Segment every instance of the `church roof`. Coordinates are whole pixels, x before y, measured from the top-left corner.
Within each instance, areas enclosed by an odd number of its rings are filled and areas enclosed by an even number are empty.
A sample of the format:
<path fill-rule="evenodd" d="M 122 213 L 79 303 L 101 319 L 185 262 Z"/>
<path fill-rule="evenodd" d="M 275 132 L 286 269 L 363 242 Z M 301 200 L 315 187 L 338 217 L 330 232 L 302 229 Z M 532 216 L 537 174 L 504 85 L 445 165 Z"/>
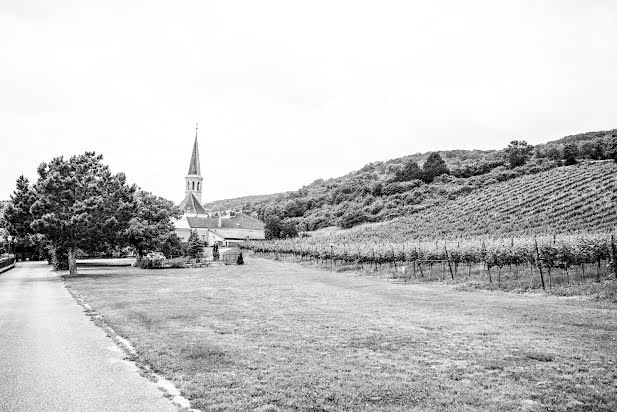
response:
<path fill-rule="evenodd" d="M 239 229 L 260 230 L 264 230 L 265 224 L 259 220 L 243 214 L 240 214 L 234 217 L 226 218 L 221 218 L 221 229 Z M 192 228 L 220 229 L 218 225 L 218 217 L 203 217 L 197 216 L 195 217 L 187 216 L 188 225 Z"/>
<path fill-rule="evenodd" d="M 203 207 L 196 198 L 192 192 L 189 192 L 184 199 L 179 205 L 179 207 L 182 211 L 190 213 L 203 214 L 207 214 L 206 210 Z"/>
<path fill-rule="evenodd" d="M 196 135 L 192 153 L 188 174 L 191 175 L 201 175 L 200 168 L 200 161 L 199 157 L 198 144 L 197 137 Z"/>

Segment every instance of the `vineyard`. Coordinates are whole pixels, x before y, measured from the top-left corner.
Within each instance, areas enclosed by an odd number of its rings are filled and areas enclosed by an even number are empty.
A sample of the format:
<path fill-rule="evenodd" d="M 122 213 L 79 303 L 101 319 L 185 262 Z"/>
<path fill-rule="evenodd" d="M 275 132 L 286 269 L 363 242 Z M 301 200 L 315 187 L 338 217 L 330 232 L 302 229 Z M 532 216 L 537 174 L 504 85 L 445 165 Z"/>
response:
<path fill-rule="evenodd" d="M 413 215 L 386 222 L 354 228 L 344 235 L 366 241 L 386 238 L 397 243 L 410 238 L 451 238 L 475 236 L 490 234 L 525 235 L 564 233 L 599 233 L 612 231 L 617 225 L 617 163 L 600 161 L 558 168 L 534 175 L 526 175 L 510 181 L 490 185 L 460 198 L 431 207 Z"/>
<path fill-rule="evenodd" d="M 404 243 L 391 243 L 384 241 L 370 245 L 358 242 L 330 243 L 319 237 L 250 243 L 246 246 L 260 255 L 288 256 L 301 261 L 310 260 L 332 265 L 356 265 L 361 269 L 377 270 L 390 267 L 397 276 L 404 279 L 429 280 L 477 276 L 491 283 L 514 283 L 523 288 L 549 288 L 555 285 L 576 283 L 591 278 L 598 280 L 604 276 L 617 276 L 614 264 L 616 251 L 614 235 L 586 235 L 573 236 L 516 237 L 496 239 L 486 238 L 473 238 L 450 241 L 412 241 Z"/>
<path fill-rule="evenodd" d="M 361 269 L 377 270 L 385 268 L 405 279 L 425 280 L 468 277 L 480 278 L 490 283 L 513 284 L 526 288 L 550 287 L 580 282 L 586 279 L 600 280 L 604 276 L 617 276 L 617 269 L 614 264 L 616 251 L 613 231 L 617 225 L 617 165 L 607 162 L 591 162 L 572 167 L 564 167 L 498 184 L 494 184 L 461 198 L 432 207 L 408 217 L 334 232 L 320 231 L 305 237 L 247 243 L 247 247 L 259 254 L 272 254 L 333 265 L 356 265 Z"/>

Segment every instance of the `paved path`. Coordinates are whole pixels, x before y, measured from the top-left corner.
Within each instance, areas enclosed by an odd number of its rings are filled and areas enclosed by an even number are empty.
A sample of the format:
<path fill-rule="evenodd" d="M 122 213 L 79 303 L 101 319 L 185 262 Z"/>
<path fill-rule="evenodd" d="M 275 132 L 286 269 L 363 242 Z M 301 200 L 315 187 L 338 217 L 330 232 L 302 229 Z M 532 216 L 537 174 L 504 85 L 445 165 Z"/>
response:
<path fill-rule="evenodd" d="M 85 315 L 82 309 L 64 287 L 62 283 L 47 265 L 39 263 L 18 263 L 17 267 L 0 275 L 0 411 L 155 411 L 177 411 L 176 407 L 162 395 L 154 383 L 141 376 L 135 365 L 123 359 L 123 354 L 113 341 Z"/>

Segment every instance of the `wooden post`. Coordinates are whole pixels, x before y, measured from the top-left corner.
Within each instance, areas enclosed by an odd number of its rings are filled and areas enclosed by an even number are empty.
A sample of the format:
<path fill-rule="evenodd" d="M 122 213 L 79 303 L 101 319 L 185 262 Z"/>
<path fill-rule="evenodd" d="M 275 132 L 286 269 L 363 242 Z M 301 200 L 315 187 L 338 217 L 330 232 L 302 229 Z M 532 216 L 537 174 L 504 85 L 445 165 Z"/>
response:
<path fill-rule="evenodd" d="M 449 255 L 447 249 L 447 248 L 444 243 L 444 249 L 446 256 L 446 258 L 448 261 L 449 270 L 451 275 L 451 279 L 454 280 L 454 276 L 450 260 Z"/>
<path fill-rule="evenodd" d="M 617 249 L 615 243 L 614 235 L 612 233 L 611 237 L 612 255 L 613 268 L 616 279 L 617 277 Z"/>
<path fill-rule="evenodd" d="M 536 253 L 537 259 L 536 259 L 540 274 L 543 290 L 546 290 L 543 274 L 540 259 L 539 250 L 537 242 L 537 238 L 534 238 L 535 244 Z"/>

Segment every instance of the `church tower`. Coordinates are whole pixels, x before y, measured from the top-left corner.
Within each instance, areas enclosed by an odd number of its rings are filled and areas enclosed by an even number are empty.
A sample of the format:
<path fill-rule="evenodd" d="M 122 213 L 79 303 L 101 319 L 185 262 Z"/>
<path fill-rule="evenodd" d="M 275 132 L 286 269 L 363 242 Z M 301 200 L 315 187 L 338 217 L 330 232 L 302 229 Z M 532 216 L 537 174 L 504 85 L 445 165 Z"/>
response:
<path fill-rule="evenodd" d="M 197 124 L 196 129 L 195 139 L 188 172 L 185 178 L 185 196 L 183 201 L 179 205 L 180 209 L 186 214 L 207 215 L 207 211 L 201 206 L 203 187 L 203 177 L 201 176 L 200 165 L 197 136 Z"/>
<path fill-rule="evenodd" d="M 198 148 L 197 131 L 197 125 L 195 139 L 188 172 L 187 176 L 185 178 L 185 197 L 190 193 L 194 195 L 197 200 L 201 203 L 202 199 L 203 183 L 203 177 L 201 176 L 200 165 L 200 161 Z"/>

